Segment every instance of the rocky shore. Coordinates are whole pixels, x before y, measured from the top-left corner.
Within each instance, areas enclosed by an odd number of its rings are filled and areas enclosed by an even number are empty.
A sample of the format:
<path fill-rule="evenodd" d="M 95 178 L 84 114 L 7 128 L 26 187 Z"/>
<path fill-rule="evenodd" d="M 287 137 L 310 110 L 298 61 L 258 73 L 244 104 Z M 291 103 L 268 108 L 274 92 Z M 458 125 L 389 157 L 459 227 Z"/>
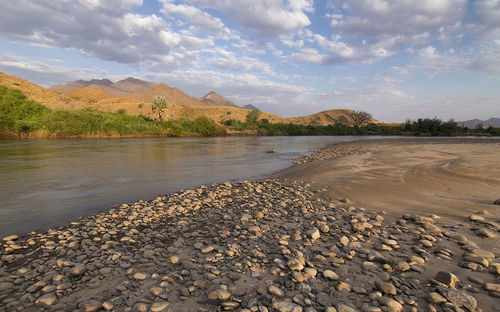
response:
<path fill-rule="evenodd" d="M 216 184 L 178 192 L 149 201 L 141 201 L 114 207 L 110 211 L 85 218 L 48 232 L 6 237 L 0 243 L 0 311 L 253 311 L 303 312 L 324 311 L 330 312 L 423 311 L 500 311 L 500 256 L 481 246 L 499 244 L 499 217 L 482 210 L 458 222 L 444 222 L 440 216 L 407 214 L 396 216 L 364 209 L 344 198 L 330 199 L 324 195 L 325 191 L 297 181 L 281 179 L 267 179 L 262 181 Z M 300 160 L 326 159 L 362 152 L 363 148 L 354 146 L 342 151 L 336 149 L 324 150 L 323 155 Z"/>

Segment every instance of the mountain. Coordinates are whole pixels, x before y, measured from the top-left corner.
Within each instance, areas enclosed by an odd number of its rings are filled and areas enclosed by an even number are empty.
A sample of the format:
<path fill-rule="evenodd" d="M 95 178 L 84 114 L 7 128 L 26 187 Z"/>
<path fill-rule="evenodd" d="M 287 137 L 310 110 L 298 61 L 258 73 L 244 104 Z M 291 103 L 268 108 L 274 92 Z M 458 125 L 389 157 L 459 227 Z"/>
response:
<path fill-rule="evenodd" d="M 350 114 L 353 110 L 345 109 L 331 109 L 333 110 L 328 110 L 317 113 L 311 115 L 288 118 L 287 117 L 287 121 L 295 124 L 308 125 L 320 126 L 324 126 L 332 124 L 337 120 L 343 116 L 345 118 L 346 124 L 352 125 L 353 123 Z M 378 123 L 380 122 L 376 120 L 371 118 L 370 122 Z"/>
<path fill-rule="evenodd" d="M 109 86 L 113 84 L 113 82 L 107 79 L 93 79 L 88 81 L 82 80 L 73 81 L 66 84 L 58 84 L 51 87 L 48 89 L 50 90 L 64 94 L 67 94 L 71 92 L 75 91 L 79 89 L 88 87 L 92 85 L 103 86 Z"/>
<path fill-rule="evenodd" d="M 225 98 L 219 94 L 213 91 L 210 91 L 210 92 L 201 98 L 201 102 L 208 106 L 222 106 L 239 107 L 229 100 Z"/>
<path fill-rule="evenodd" d="M 103 90 L 112 97 L 120 97 L 130 95 L 136 93 L 145 92 L 155 85 L 153 82 L 149 82 L 130 77 L 114 83 L 107 79 L 94 79 L 86 81 L 82 80 L 73 81 L 68 83 L 55 85 L 49 88 L 50 90 L 65 94 L 73 92 L 79 89 L 89 87 Z"/>
<path fill-rule="evenodd" d="M 240 108 L 251 110 L 258 109 L 258 108 L 250 104 L 248 104 L 243 106 Z"/>
<path fill-rule="evenodd" d="M 482 124 L 484 128 L 485 127 L 490 127 L 488 126 L 496 127 L 500 127 L 500 118 L 489 118 L 488 120 L 472 119 L 473 120 L 462 121 L 456 122 L 460 125 L 462 125 L 469 128 L 475 128 L 478 124 Z"/>
<path fill-rule="evenodd" d="M 160 95 L 164 96 L 170 104 L 178 105 L 199 106 L 205 105 L 199 99 L 188 95 L 181 90 L 177 88 L 172 88 L 165 84 L 161 83 L 159 84 L 155 84 L 148 90 L 144 92 L 140 93 L 131 94 L 130 97 L 138 99 L 142 101 L 151 103 L 156 95 Z"/>

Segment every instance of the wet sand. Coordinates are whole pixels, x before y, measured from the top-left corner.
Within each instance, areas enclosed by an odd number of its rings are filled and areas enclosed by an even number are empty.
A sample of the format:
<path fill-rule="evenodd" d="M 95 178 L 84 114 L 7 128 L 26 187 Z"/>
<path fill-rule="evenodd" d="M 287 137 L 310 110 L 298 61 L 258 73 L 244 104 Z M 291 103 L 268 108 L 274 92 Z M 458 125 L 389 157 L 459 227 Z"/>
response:
<path fill-rule="evenodd" d="M 333 160 L 320 160 L 305 164 L 294 166 L 279 173 L 282 178 L 301 180 L 328 189 L 327 195 L 333 199 L 347 198 L 361 207 L 377 211 L 385 211 L 391 214 L 437 214 L 442 217 L 458 220 L 479 210 L 489 210 L 493 215 L 500 216 L 500 205 L 492 205 L 493 201 L 500 198 L 500 140 L 462 139 L 442 139 L 410 140 L 381 140 L 359 143 L 341 143 L 335 146 L 363 146 L 365 153 Z"/>

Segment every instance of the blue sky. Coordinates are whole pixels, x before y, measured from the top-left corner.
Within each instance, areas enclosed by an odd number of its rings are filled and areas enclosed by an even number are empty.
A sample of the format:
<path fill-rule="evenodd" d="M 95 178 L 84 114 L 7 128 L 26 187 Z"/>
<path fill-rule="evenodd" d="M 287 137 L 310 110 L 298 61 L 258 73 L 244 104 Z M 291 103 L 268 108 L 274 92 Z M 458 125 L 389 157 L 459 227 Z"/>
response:
<path fill-rule="evenodd" d="M 371 112 L 376 119 L 387 121 L 403 121 L 408 118 L 429 117 L 463 119 L 500 117 L 500 0 L 469 1 L 465 0 L 345 0 L 191 0 L 181 1 L 167 0 L 153 1 L 133 0 L 21 1 L 2 1 L 0 13 L 0 71 L 32 81 L 45 87 L 78 79 L 107 78 L 116 81 L 131 76 L 177 87 L 198 98 L 214 90 L 240 105 L 252 104 L 266 111 L 286 116 L 298 116 L 335 108 L 349 108 Z"/>

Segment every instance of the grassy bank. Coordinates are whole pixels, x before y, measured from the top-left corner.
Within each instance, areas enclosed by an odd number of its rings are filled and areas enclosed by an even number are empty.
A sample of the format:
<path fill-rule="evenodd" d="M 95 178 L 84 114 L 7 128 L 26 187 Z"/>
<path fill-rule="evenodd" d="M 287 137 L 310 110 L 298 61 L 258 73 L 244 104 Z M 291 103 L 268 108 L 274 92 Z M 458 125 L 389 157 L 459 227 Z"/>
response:
<path fill-rule="evenodd" d="M 43 138 L 66 137 L 131 137 L 154 136 L 183 136 L 187 135 L 212 136 L 225 135 L 225 128 L 217 124 L 212 120 L 202 116 L 192 120 L 186 118 L 173 120 L 152 120 L 144 116 L 135 116 L 119 113 L 96 111 L 90 109 L 72 110 L 51 110 L 41 104 L 27 99 L 19 90 L 0 86 L 0 130 L 3 138 Z"/>
<path fill-rule="evenodd" d="M 260 118 L 260 110 L 249 111 L 245 121 L 241 121 L 232 119 L 223 121 L 223 126 L 204 116 L 199 117 L 193 120 L 186 118 L 170 120 L 153 120 L 144 116 L 127 115 L 123 112 L 111 112 L 95 111 L 89 108 L 77 110 L 52 110 L 34 101 L 27 99 L 22 92 L 16 89 L 0 86 L 0 139 L 11 138 L 53 138 L 74 137 L 97 138 L 124 137 L 199 136 L 252 135 L 278 136 L 299 135 L 389 135 L 434 136 L 500 135 L 500 128 L 486 128 L 470 129 L 463 127 L 452 121 L 444 122 L 438 119 L 419 119 L 415 121 L 408 121 L 401 126 L 388 126 L 373 124 L 353 127 L 344 123 L 340 120 L 326 126 L 308 126 L 289 123 L 271 123 L 266 119 Z"/>

